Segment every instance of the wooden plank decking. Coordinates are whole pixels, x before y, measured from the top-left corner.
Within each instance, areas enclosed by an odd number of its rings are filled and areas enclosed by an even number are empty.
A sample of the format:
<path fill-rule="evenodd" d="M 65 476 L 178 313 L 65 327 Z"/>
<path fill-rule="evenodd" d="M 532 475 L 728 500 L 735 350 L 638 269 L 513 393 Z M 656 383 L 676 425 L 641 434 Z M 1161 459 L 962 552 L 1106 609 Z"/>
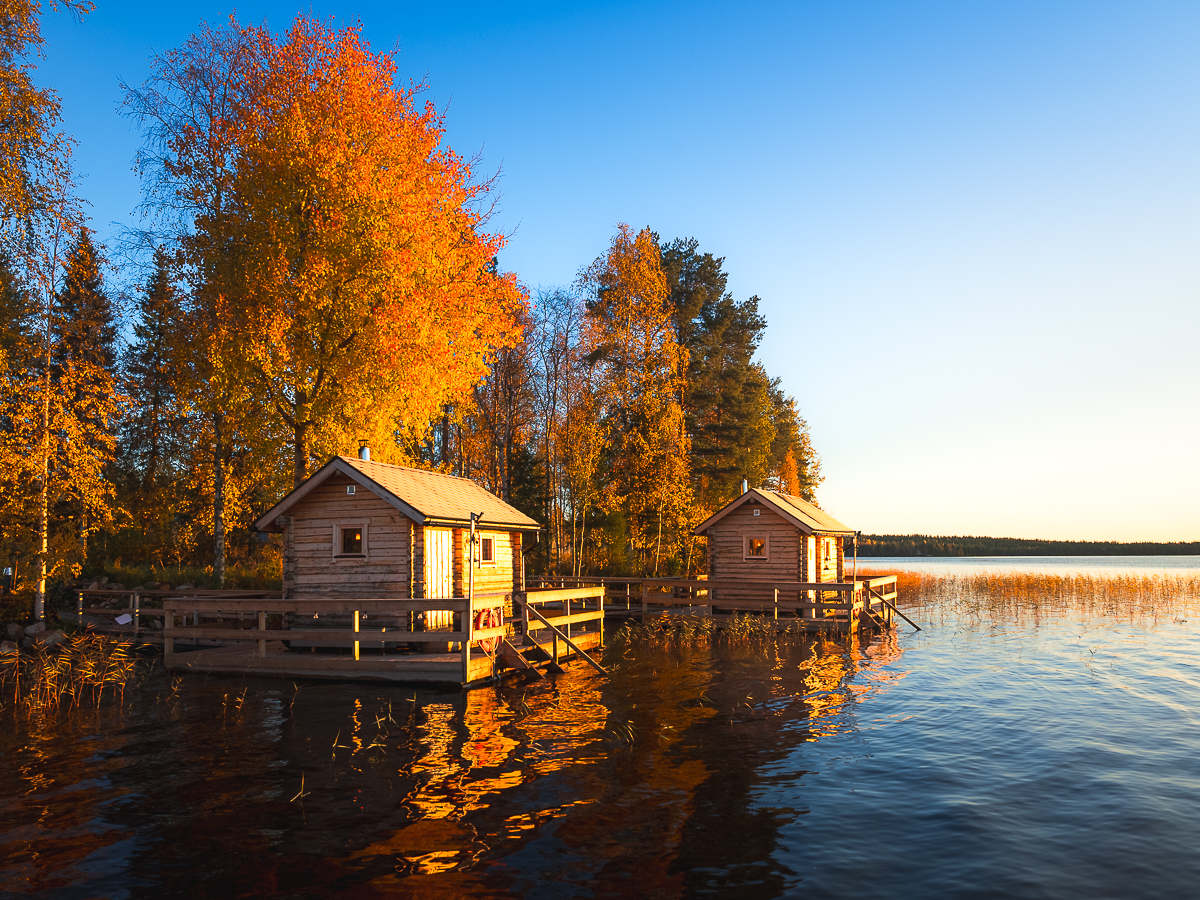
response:
<path fill-rule="evenodd" d="M 460 684 L 467 685 L 487 681 L 505 672 L 504 665 L 488 654 L 480 652 L 471 654 L 466 681 L 462 678 L 462 657 L 460 653 L 433 653 L 411 654 L 364 653 L 356 660 L 353 655 L 288 649 L 281 640 L 266 641 L 266 655 L 260 655 L 257 643 L 246 642 L 173 654 L 172 671 L 337 680 L 408 683 Z M 599 631 L 572 635 L 573 640 L 585 651 L 597 650 L 601 644 Z M 537 642 L 545 653 L 552 656 L 553 650 L 552 640 L 547 637 Z M 559 648 L 559 661 L 565 661 L 569 655 L 565 646 Z"/>

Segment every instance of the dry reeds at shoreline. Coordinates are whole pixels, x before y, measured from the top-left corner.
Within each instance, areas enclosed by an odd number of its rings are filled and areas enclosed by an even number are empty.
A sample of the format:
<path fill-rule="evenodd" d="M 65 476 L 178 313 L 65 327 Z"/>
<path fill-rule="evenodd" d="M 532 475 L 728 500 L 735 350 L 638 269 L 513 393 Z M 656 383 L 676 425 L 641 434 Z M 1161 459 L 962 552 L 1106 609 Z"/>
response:
<path fill-rule="evenodd" d="M 1177 616 L 1195 608 L 1200 602 L 1200 575 L 1189 573 L 1174 575 L 1154 574 L 1066 575 L 1031 572 L 989 572 L 950 574 L 905 571 L 861 570 L 860 575 L 896 575 L 898 579 L 899 604 L 906 608 L 934 607 L 971 614 L 1072 613 L 1123 619 L 1157 619 Z"/>
<path fill-rule="evenodd" d="M 792 619 L 781 628 L 779 620 L 757 613 L 733 614 L 722 624 L 707 616 L 675 615 L 663 614 L 645 623 L 629 620 L 611 636 L 609 643 L 623 647 L 636 642 L 651 642 L 659 644 L 692 645 L 707 645 L 717 638 L 729 642 L 742 643 L 811 637 L 806 620 Z"/>
<path fill-rule="evenodd" d="M 56 645 L 0 652 L 0 703 L 31 713 L 50 712 L 65 706 L 97 705 L 109 690 L 123 701 L 125 687 L 135 674 L 137 659 L 131 655 L 129 642 L 116 641 L 92 634 L 79 634 Z"/>

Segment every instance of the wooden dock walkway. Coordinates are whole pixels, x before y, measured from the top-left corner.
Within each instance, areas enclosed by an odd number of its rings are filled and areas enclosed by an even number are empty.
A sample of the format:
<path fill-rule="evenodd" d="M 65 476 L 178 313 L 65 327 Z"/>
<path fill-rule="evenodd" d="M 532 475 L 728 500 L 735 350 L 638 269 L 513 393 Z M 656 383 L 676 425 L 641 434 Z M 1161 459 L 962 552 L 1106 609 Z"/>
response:
<path fill-rule="evenodd" d="M 779 629 L 844 633 L 890 628 L 898 615 L 895 575 L 836 583 L 720 581 L 646 578 L 544 578 L 541 589 L 468 598 L 433 599 L 357 598 L 341 597 L 282 599 L 261 592 L 129 592 L 126 609 L 83 608 L 84 594 L 114 596 L 114 592 L 80 592 L 77 609 L 80 621 L 113 621 L 109 630 L 145 643 L 161 643 L 167 670 L 302 678 L 480 685 L 522 670 L 538 670 L 574 657 L 604 672 L 591 653 L 603 648 L 605 620 L 638 617 L 645 623 L 663 615 L 705 615 L 724 625 L 732 616 L 752 614 L 772 619 Z M 429 621 L 452 622 L 445 628 L 424 631 L 425 613 Z M 161 620 L 161 627 L 146 628 L 141 624 L 147 617 Z M 515 615 L 502 615 L 509 601 Z M 144 600 L 160 603 L 161 608 L 143 605 Z"/>

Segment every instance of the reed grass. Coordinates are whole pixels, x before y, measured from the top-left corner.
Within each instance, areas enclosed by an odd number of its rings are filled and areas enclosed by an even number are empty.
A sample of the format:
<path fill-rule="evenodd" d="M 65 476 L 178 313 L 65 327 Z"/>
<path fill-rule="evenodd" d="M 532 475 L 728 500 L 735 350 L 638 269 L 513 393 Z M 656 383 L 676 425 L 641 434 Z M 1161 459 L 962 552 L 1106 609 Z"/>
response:
<path fill-rule="evenodd" d="M 1161 574 L 1061 575 L 1033 572 L 993 572 L 942 574 L 904 571 L 860 570 L 860 575 L 897 575 L 900 607 L 947 611 L 993 617 L 1067 613 L 1122 619 L 1156 620 L 1184 615 L 1200 606 L 1200 573 Z"/>
<path fill-rule="evenodd" d="M 123 704 L 125 689 L 135 675 L 138 661 L 131 653 L 131 645 L 127 642 L 109 640 L 98 635 L 84 633 L 72 636 L 53 646 L 39 646 L 0 653 L 0 695 L 7 706 L 9 700 L 13 709 L 32 714 L 48 712 L 89 704 L 98 706 L 106 693 L 115 696 Z"/>
<path fill-rule="evenodd" d="M 609 644 L 621 648 L 640 643 L 651 643 L 660 645 L 695 646 L 707 645 L 717 640 L 733 643 L 763 642 L 811 637 L 804 622 L 799 619 L 791 619 L 781 627 L 779 620 L 756 613 L 733 614 L 722 626 L 708 616 L 687 616 L 663 614 L 645 623 L 629 620 L 610 637 Z"/>

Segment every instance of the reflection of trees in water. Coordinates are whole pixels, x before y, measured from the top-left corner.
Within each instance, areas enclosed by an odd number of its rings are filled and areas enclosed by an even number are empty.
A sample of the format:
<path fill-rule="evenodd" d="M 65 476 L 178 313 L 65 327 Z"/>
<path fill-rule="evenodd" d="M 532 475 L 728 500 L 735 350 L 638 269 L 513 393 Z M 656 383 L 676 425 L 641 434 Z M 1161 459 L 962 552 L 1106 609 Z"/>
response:
<path fill-rule="evenodd" d="M 546 881 L 599 894 L 676 896 L 707 888 L 751 897 L 776 895 L 795 877 L 772 858 L 781 828 L 805 811 L 771 807 L 772 781 L 802 779 L 796 752 L 806 742 L 857 728 L 861 700 L 901 675 L 885 668 L 900 656 L 890 634 L 869 646 L 810 643 L 629 649 L 607 681 L 577 667 L 550 683 L 408 697 L 412 690 L 346 685 L 305 686 L 292 707 L 295 688 L 267 683 L 192 682 L 175 692 L 165 683 L 136 698 L 124 709 L 29 727 L 1 776 L 6 822 L 36 839 L 39 857 L 0 843 L 4 866 L 47 888 L 98 877 L 83 862 L 96 850 L 108 855 L 110 869 L 147 886 L 168 885 L 180 896 L 299 891 L 457 892 L 483 896 L 522 896 Z M 303 773 L 307 796 L 292 803 Z"/>
<path fill-rule="evenodd" d="M 694 728 L 687 743 L 714 774 L 694 790 L 691 814 L 672 870 L 681 874 L 688 893 L 702 891 L 752 898 L 777 896 L 797 881 L 797 874 L 775 857 L 781 829 L 809 811 L 805 809 L 772 805 L 773 781 L 793 786 L 809 774 L 803 767 L 801 745 L 857 728 L 857 707 L 865 697 L 895 677 L 879 668 L 898 659 L 900 651 L 893 634 L 883 634 L 866 650 L 857 639 L 841 645 L 812 641 L 770 645 L 762 648 L 740 647 L 714 653 L 713 664 L 717 669 L 708 692 L 720 714 Z"/>

